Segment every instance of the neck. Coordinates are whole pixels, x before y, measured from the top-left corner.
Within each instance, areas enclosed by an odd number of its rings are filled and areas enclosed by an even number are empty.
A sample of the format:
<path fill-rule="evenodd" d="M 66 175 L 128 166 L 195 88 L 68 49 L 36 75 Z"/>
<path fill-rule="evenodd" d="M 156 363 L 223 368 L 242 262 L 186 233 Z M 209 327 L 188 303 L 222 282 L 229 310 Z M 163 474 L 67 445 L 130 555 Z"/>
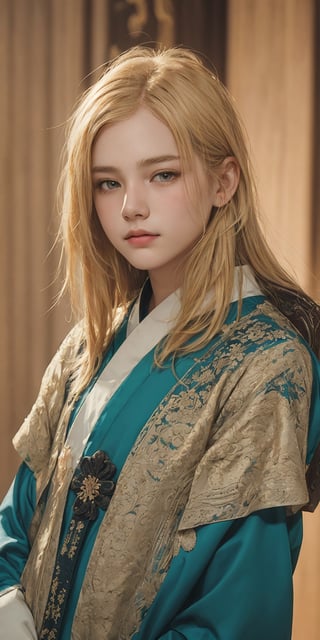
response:
<path fill-rule="evenodd" d="M 149 312 L 151 311 L 170 295 L 179 288 L 180 284 L 173 278 L 168 278 L 166 282 L 161 281 L 149 274 L 150 284 L 151 282 L 152 293 L 149 304 Z"/>

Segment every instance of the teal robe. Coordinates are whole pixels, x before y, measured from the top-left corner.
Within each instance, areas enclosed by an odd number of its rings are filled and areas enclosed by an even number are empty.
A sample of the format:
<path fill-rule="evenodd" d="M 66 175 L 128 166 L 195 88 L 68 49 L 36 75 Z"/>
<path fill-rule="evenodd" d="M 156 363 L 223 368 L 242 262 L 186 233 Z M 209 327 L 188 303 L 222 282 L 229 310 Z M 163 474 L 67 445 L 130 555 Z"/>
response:
<path fill-rule="evenodd" d="M 207 640 L 240 640 L 244 638 L 264 640 L 285 640 L 291 638 L 292 608 L 292 574 L 297 560 L 302 538 L 302 526 L 301 513 L 288 513 L 286 500 L 271 504 L 238 517 L 206 516 L 207 521 L 195 526 L 196 542 L 189 549 L 182 546 L 172 557 L 150 605 L 142 610 L 140 623 L 134 634 L 114 636 L 123 638 L 132 637 L 136 640 Z M 154 351 L 149 352 L 138 364 L 112 397 L 90 435 L 83 454 L 90 455 L 98 449 L 106 450 L 117 468 L 116 481 L 120 477 L 124 465 L 131 455 L 149 419 L 157 410 L 162 399 L 176 387 L 177 379 L 186 375 L 197 358 L 202 366 L 212 366 L 206 360 L 207 348 L 196 354 L 192 353 L 177 360 L 175 374 L 170 367 L 159 370 L 153 368 Z M 28 530 L 35 507 L 36 494 L 33 473 L 23 464 L 1 510 L 0 589 L 19 582 L 30 550 Z M 92 523 L 79 559 L 59 640 L 69 640 L 82 585 L 85 578 L 93 546 L 105 514 L 101 511 L 96 521 Z M 308 436 L 307 461 L 311 458 L 320 439 L 320 369 L 318 361 L 305 345 L 312 363 L 313 381 Z M 74 494 L 69 490 L 60 536 L 62 543 L 70 524 Z M 245 299 L 242 310 L 243 317 L 256 310 L 263 301 L 261 297 Z M 289 385 L 287 371 L 281 384 L 281 393 L 286 395 L 289 404 L 293 402 L 297 389 Z M 125 322 L 104 360 L 102 369 L 125 338 Z M 227 323 L 235 320 L 237 305 L 232 303 Z M 263 347 L 266 351 L 283 339 L 283 335 Z M 173 440 L 164 444 L 170 448 L 175 447 Z M 271 329 L 276 337 L 278 328 L 275 324 Z M 270 367 L 270 383 L 275 384 Z M 77 407 L 71 417 L 71 424 L 77 412 Z M 250 349 L 256 348 L 253 340 Z M 270 324 L 269 318 L 262 318 Z"/>

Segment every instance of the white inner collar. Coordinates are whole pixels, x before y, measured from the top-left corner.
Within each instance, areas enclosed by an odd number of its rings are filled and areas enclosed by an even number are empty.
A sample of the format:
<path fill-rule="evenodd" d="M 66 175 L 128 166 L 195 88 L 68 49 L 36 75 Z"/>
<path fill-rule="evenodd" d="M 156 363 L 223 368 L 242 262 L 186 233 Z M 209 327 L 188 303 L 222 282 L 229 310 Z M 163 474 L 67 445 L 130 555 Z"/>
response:
<path fill-rule="evenodd" d="M 260 295 L 262 293 L 256 282 L 252 272 L 248 265 L 235 267 L 234 282 L 230 303 L 237 301 L 240 297 L 240 292 L 242 292 L 242 298 L 245 298 Z M 180 290 L 178 289 L 162 301 L 148 316 L 157 322 L 169 322 L 171 326 L 179 311 L 180 303 Z M 136 328 L 140 321 L 139 315 L 141 292 L 133 307 L 128 321 L 127 330 L 127 336 Z M 241 277 L 242 279 L 242 288 L 241 285 Z M 208 297 L 211 297 L 209 292 Z"/>
<path fill-rule="evenodd" d="M 180 308 L 180 297 L 179 290 L 169 296 L 146 316 L 143 320 L 139 323 L 139 309 L 140 297 L 135 303 L 128 322 L 127 338 L 121 345 L 103 370 L 83 402 L 69 432 L 66 442 L 72 453 L 74 468 L 81 456 L 91 431 L 99 418 L 105 406 L 125 379 L 142 358 L 164 338 L 173 326 Z M 242 272 L 242 294 L 244 298 L 261 294 L 252 274 L 248 267 L 237 267 L 235 275 L 234 287 L 231 302 L 239 299 Z"/>

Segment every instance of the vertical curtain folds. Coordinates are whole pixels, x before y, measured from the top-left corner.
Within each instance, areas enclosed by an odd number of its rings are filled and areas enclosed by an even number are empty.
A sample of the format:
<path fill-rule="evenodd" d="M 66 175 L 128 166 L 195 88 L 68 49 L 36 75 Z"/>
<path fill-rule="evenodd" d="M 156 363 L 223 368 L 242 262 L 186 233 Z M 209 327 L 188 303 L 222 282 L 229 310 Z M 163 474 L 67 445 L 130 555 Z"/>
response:
<path fill-rule="evenodd" d="M 319 141 L 320 85 L 319 58 L 320 8 L 318 0 L 229 0 L 227 64 L 227 83 L 236 100 L 245 123 L 253 155 L 262 207 L 262 215 L 267 236 L 280 261 L 295 274 L 299 282 L 311 295 L 320 298 L 320 238 Z M 317 640 L 319 636 L 320 614 L 318 599 L 320 588 L 320 556 L 318 543 L 320 535 L 320 512 L 304 516 L 304 545 L 295 575 L 295 600 L 293 640 Z"/>

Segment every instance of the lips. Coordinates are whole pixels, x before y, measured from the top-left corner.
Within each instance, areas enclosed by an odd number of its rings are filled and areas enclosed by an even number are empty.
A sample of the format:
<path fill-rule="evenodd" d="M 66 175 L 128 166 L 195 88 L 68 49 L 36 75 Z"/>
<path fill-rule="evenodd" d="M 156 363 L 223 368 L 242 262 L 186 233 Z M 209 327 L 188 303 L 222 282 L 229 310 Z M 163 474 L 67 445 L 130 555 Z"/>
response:
<path fill-rule="evenodd" d="M 139 249 L 144 248 L 148 248 L 153 245 L 153 244 L 159 236 L 159 234 L 154 234 L 146 230 L 142 229 L 136 229 L 129 232 L 128 233 L 125 238 L 127 243 L 133 247 Z"/>
<path fill-rule="evenodd" d="M 146 230 L 140 229 L 136 229 L 138 230 L 133 230 L 128 232 L 128 233 L 125 237 L 125 239 L 135 238 L 146 237 L 154 237 L 158 235 L 150 232 Z"/>

